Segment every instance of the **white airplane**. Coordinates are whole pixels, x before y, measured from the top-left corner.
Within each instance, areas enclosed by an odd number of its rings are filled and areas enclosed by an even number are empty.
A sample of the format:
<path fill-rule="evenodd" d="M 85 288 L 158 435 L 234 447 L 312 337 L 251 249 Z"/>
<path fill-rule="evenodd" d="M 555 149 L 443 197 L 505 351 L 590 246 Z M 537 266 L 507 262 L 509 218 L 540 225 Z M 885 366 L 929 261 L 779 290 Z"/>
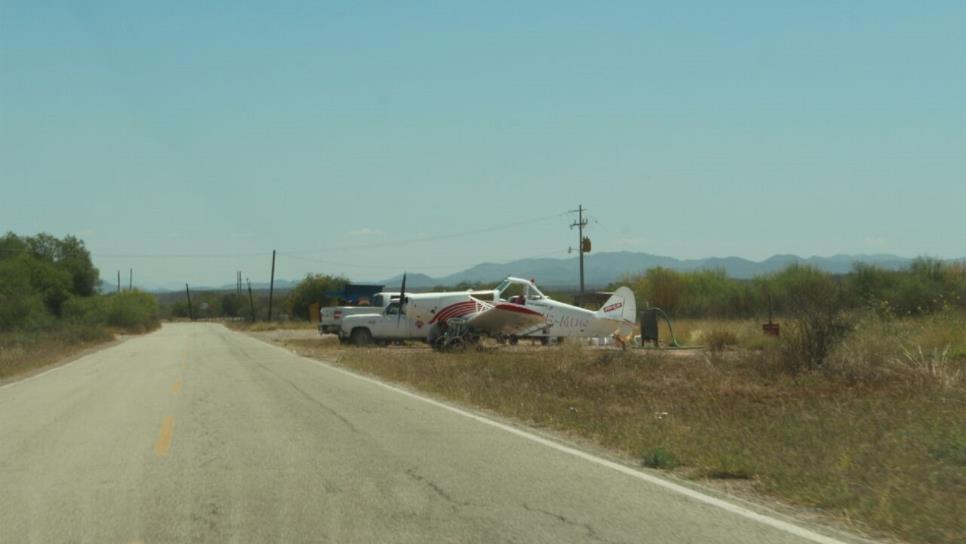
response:
<path fill-rule="evenodd" d="M 401 297 L 401 312 L 414 322 L 416 331 L 426 331 L 426 339 L 436 348 L 456 348 L 476 341 L 481 335 L 508 339 L 512 342 L 521 337 L 538 337 L 545 343 L 552 337 L 627 337 L 634 331 L 636 318 L 636 305 L 633 292 L 627 287 L 618 288 L 597 312 L 554 300 L 543 294 L 531 280 L 508 277 L 496 289 L 477 291 L 405 294 L 404 279 Z M 504 293 L 514 285 L 522 286 L 522 294 L 507 299 L 503 298 Z"/>

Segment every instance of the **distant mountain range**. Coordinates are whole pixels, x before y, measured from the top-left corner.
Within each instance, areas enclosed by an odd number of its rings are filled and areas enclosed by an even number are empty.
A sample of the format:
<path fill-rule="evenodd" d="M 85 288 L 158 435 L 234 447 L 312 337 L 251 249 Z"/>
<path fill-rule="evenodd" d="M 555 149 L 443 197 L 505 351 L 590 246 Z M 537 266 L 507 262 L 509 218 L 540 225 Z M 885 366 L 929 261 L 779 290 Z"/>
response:
<path fill-rule="evenodd" d="M 738 257 L 717 257 L 698 259 L 682 259 L 636 252 L 604 252 L 585 255 L 585 282 L 588 287 L 602 287 L 630 274 L 636 274 L 658 266 L 680 271 L 690 271 L 702 269 L 723 269 L 728 276 L 739 279 L 749 279 L 753 277 L 778 271 L 793 263 L 809 264 L 835 275 L 850 272 L 855 262 L 871 263 L 887 269 L 901 269 L 909 266 L 913 259 L 888 254 L 815 256 L 805 258 L 794 255 L 775 255 L 763 261 L 754 261 Z M 539 285 L 550 287 L 573 287 L 578 280 L 578 257 L 561 259 L 547 258 L 524 259 L 505 263 L 483 263 L 457 273 L 435 278 L 422 274 L 407 274 L 407 287 L 418 289 L 436 286 L 451 286 L 463 282 L 496 282 L 509 275 L 535 279 Z M 399 286 L 401 275 L 376 282 L 390 286 Z"/>
<path fill-rule="evenodd" d="M 805 258 L 794 255 L 775 255 L 762 261 L 754 261 L 738 257 L 717 257 L 698 259 L 682 259 L 637 252 L 602 252 L 588 254 L 585 258 L 585 282 L 588 288 L 601 288 L 627 275 L 640 273 L 658 266 L 680 271 L 690 271 L 702 269 L 723 269 L 728 276 L 739 279 L 746 279 L 778 271 L 793 263 L 805 263 L 834 274 L 843 274 L 850 271 L 854 263 L 863 262 L 889 269 L 907 268 L 913 259 L 888 254 L 815 256 Z M 578 281 L 578 257 L 561 259 L 551 258 L 522 259 L 506 263 L 482 263 L 457 273 L 438 277 L 415 273 L 407 274 L 407 289 L 425 289 L 437 286 L 454 286 L 460 283 L 495 283 L 509 275 L 535 279 L 538 285 L 555 288 L 574 288 Z M 352 278 L 356 283 L 374 283 L 399 288 L 402 273 L 391 278 L 374 281 Z M 285 291 L 294 288 L 299 280 L 276 279 L 275 291 Z M 220 286 L 191 286 L 192 290 L 235 290 L 234 283 Z M 112 282 L 101 282 L 101 292 L 112 292 L 117 287 Z M 268 283 L 252 283 L 253 290 L 268 290 Z M 151 290 L 157 292 L 183 291 L 183 287 L 174 289 L 156 288 Z M 966 261 L 965 257 L 949 261 Z"/>

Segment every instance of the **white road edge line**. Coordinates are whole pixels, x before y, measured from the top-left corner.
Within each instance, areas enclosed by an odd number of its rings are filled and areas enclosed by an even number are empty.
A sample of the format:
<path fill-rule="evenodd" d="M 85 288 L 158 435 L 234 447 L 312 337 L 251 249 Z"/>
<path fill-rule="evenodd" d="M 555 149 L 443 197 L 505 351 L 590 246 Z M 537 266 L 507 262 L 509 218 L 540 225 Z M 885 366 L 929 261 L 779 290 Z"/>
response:
<path fill-rule="evenodd" d="M 786 521 L 769 516 L 712 496 L 670 481 L 547 439 L 520 429 L 513 427 L 380 381 L 332 365 L 322 361 L 301 356 L 276 345 L 271 346 L 307 361 L 342 374 L 379 386 L 410 398 L 415 399 L 524 438 L 550 448 L 611 469 L 658 486 L 698 501 L 808 540 L 822 544 L 847 544 L 846 542 L 821 534 Z"/>

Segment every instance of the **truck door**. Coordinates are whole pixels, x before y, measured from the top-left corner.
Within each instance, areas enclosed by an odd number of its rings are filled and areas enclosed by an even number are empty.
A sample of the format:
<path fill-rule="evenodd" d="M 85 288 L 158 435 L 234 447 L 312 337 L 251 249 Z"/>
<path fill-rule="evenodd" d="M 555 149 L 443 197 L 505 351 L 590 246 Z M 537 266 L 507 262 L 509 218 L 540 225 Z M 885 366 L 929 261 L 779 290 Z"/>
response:
<path fill-rule="evenodd" d="M 384 314 L 385 337 L 395 339 L 408 338 L 408 333 L 409 321 L 405 315 L 400 315 L 399 302 L 392 302 L 386 308 Z"/>

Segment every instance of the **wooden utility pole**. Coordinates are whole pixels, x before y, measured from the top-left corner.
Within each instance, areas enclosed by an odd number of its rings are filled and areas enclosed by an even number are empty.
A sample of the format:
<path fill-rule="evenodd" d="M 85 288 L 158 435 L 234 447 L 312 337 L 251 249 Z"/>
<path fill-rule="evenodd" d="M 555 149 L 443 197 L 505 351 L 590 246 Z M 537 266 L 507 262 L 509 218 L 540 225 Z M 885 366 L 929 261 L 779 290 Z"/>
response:
<path fill-rule="evenodd" d="M 129 268 L 129 291 L 133 290 L 133 268 Z"/>
<path fill-rule="evenodd" d="M 273 250 L 272 259 L 271 273 L 270 280 L 270 288 L 268 310 L 268 321 L 270 322 L 272 318 L 273 294 L 274 284 L 275 264 L 276 252 L 277 251 Z"/>
<path fill-rule="evenodd" d="M 584 274 L 584 245 L 583 228 L 587 225 L 587 221 L 583 216 L 584 210 L 580 204 L 577 210 L 571 210 L 571 213 L 576 212 L 578 213 L 578 220 L 571 224 L 571 229 L 578 227 L 578 240 L 579 262 L 579 272 L 580 286 L 579 293 L 581 297 L 581 302 L 583 296 L 585 287 Z"/>
<path fill-rule="evenodd" d="M 189 318 L 191 320 L 193 320 L 193 315 L 190 294 L 190 290 L 188 285 L 187 283 L 185 284 L 186 290 L 186 294 L 188 306 Z"/>
<path fill-rule="evenodd" d="M 249 299 L 250 303 L 251 318 L 251 322 L 254 323 L 255 321 L 255 312 L 253 302 L 253 298 L 251 286 L 249 278 L 247 281 Z"/>
<path fill-rule="evenodd" d="M 117 291 L 119 294 L 121 289 L 121 285 L 120 282 L 121 282 L 120 275 L 120 270 L 118 270 L 117 273 Z"/>

